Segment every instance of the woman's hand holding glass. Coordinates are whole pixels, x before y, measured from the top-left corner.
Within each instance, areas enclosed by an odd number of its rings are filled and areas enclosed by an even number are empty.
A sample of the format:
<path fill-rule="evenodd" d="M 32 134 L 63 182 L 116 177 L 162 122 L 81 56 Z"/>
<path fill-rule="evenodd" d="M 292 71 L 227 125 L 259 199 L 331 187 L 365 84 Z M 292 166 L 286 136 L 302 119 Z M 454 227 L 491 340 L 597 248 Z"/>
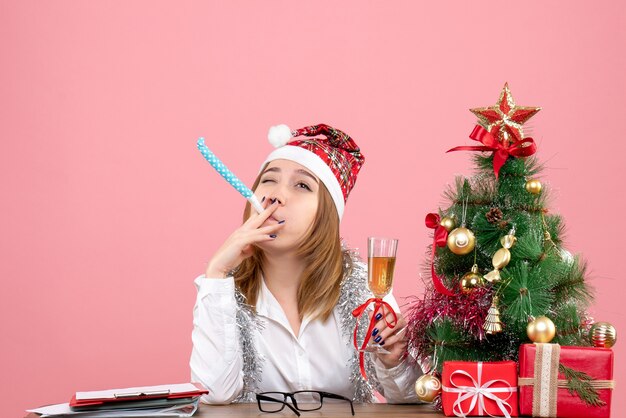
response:
<path fill-rule="evenodd" d="M 264 225 L 268 219 L 272 219 L 272 215 L 279 205 L 275 199 L 272 203 L 268 198 L 262 202 L 265 209 L 262 213 L 256 213 L 253 209 L 248 220 L 233 232 L 216 252 L 208 264 L 206 272 L 206 278 L 223 278 L 244 260 L 253 254 L 253 245 L 258 244 L 276 239 L 278 232 L 285 226 L 284 221 L 276 220 L 273 223 Z"/>
<path fill-rule="evenodd" d="M 400 312 L 396 312 L 397 321 L 394 329 L 386 325 L 394 320 L 392 313 L 386 313 L 386 322 L 381 313 L 377 315 L 378 319 L 373 330 L 369 344 L 374 346 L 383 347 L 387 350 L 377 350 L 377 355 L 380 361 L 388 368 L 394 367 L 401 363 L 406 352 L 407 345 L 406 332 L 406 321 Z M 373 312 L 369 312 L 370 321 Z"/>

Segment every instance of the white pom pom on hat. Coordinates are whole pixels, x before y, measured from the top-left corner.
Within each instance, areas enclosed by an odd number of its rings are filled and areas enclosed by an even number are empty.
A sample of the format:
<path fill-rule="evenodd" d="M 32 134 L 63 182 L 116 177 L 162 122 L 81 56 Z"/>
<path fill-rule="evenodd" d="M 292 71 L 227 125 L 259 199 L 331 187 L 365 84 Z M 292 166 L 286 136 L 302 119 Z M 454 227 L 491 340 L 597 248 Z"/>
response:
<path fill-rule="evenodd" d="M 268 134 L 268 140 L 275 148 L 279 148 L 287 144 L 293 136 L 290 128 L 284 124 L 279 125 L 270 127 Z"/>

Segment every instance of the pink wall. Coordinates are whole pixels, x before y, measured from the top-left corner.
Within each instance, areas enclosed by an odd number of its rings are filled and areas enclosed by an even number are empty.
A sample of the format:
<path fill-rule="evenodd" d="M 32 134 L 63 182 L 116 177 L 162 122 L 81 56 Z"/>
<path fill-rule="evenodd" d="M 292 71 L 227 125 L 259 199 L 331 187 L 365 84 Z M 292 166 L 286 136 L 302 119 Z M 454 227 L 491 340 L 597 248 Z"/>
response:
<path fill-rule="evenodd" d="M 531 123 L 541 159 L 547 166 L 544 179 L 553 194 L 551 209 L 565 216 L 569 249 L 586 257 L 598 295 L 592 316 L 614 323 L 620 332 L 626 331 L 621 264 L 624 233 L 624 151 L 626 6 L 619 2 L 529 2 L 503 5 L 502 1 L 451 2 L 239 2 L 21 2 L 0 4 L 0 136 L 1 140 L 0 295 L 0 391 L 6 416 L 20 416 L 25 408 L 68 400 L 73 391 L 187 380 L 194 287 L 192 282 L 219 244 L 239 222 L 243 201 L 212 170 L 195 149 L 196 137 L 203 135 L 214 150 L 248 184 L 270 147 L 265 140 L 267 127 L 280 122 L 296 127 L 323 121 L 349 132 L 362 147 L 368 159 L 346 209 L 343 233 L 349 244 L 363 248 L 368 234 L 397 235 L 400 239 L 396 295 L 422 294 L 418 274 L 429 240 L 422 218 L 442 202 L 441 191 L 458 174 L 471 174 L 468 153 L 444 154 L 445 149 L 466 143 L 475 120 L 467 108 L 494 104 L 506 80 L 519 104 L 544 107 Z M 616 375 L 623 376 L 625 341 L 616 345 Z M 613 410 L 624 410 L 623 382 L 619 382 Z"/>

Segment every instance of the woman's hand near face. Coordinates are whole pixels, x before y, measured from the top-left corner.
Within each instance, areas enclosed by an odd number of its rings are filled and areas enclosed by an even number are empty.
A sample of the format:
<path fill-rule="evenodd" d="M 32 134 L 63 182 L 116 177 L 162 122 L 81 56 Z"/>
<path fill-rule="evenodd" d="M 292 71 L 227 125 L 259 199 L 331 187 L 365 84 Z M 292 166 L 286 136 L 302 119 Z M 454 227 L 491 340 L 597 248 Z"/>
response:
<path fill-rule="evenodd" d="M 284 223 L 278 223 L 262 227 L 263 223 L 271 216 L 279 205 L 275 201 L 271 203 L 265 200 L 265 210 L 259 214 L 252 210 L 251 215 L 246 222 L 233 232 L 216 252 L 208 264 L 207 269 L 205 274 L 207 278 L 223 278 L 244 260 L 253 254 L 253 245 L 259 243 L 270 241 L 276 238 L 276 234 L 280 229 L 284 227 Z"/>
<path fill-rule="evenodd" d="M 393 314 L 387 311 L 385 320 L 380 313 L 380 319 L 376 323 L 370 340 L 370 344 L 380 345 L 389 351 L 389 354 L 377 353 L 379 360 L 388 368 L 394 367 L 401 363 L 405 355 L 407 347 L 406 330 L 405 328 L 407 324 L 401 313 L 396 312 L 397 320 L 396 324 L 393 328 L 387 327 L 387 322 L 393 323 Z"/>

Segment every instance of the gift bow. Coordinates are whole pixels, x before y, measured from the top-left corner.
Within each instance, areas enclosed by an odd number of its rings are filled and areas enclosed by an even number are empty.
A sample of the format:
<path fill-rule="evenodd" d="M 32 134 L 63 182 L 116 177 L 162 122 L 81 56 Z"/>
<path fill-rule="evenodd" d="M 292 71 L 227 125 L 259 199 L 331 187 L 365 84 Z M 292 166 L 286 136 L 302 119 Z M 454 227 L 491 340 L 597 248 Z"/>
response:
<path fill-rule="evenodd" d="M 446 392 L 455 393 L 459 394 L 453 405 L 453 413 L 458 417 L 467 417 L 477 404 L 478 406 L 478 415 L 483 415 L 485 413 L 493 417 L 485 408 L 485 397 L 495 402 L 502 414 L 507 418 L 511 418 L 512 409 L 511 405 L 506 401 L 517 391 L 517 387 L 511 387 L 507 381 L 500 379 L 491 380 L 482 384 L 482 371 L 483 363 L 478 361 L 477 366 L 477 381 L 468 373 L 462 370 L 456 370 L 450 376 L 450 383 L 455 387 L 442 386 L 442 390 Z M 471 379 L 474 386 L 459 386 L 454 383 L 453 378 L 457 374 L 466 376 Z M 461 406 L 462 402 L 471 398 L 471 402 L 467 411 L 464 411 Z M 499 382 L 504 383 L 507 387 L 495 388 L 490 388 L 490 386 Z M 509 393 L 508 397 L 501 399 L 493 393 Z"/>
<path fill-rule="evenodd" d="M 439 224 L 441 220 L 439 215 L 435 213 L 430 213 L 426 215 L 425 223 L 427 227 L 434 230 L 434 239 L 432 247 L 431 264 L 431 274 L 434 287 L 439 293 L 449 296 L 454 296 L 453 292 L 446 288 L 441 279 L 436 273 L 434 267 L 434 260 L 436 252 L 436 247 L 442 247 L 446 245 L 448 235 L 448 231 L 444 227 Z"/>
<path fill-rule="evenodd" d="M 367 379 L 364 361 L 364 351 L 367 346 L 372 335 L 373 329 L 377 321 L 375 318 L 377 314 L 380 310 L 386 325 L 392 329 L 397 325 L 397 316 L 392 307 L 381 298 L 371 298 L 353 310 L 352 315 L 356 318 L 356 323 L 353 334 L 353 342 L 354 346 L 359 352 L 359 357 L 360 371 L 363 378 Z M 359 347 L 357 339 L 359 324 L 359 319 L 367 309 L 371 303 L 374 303 L 374 310 L 362 345 Z M 385 308 L 392 314 L 393 319 L 389 322 L 385 313 Z"/>
<path fill-rule="evenodd" d="M 502 142 L 498 141 L 490 132 L 478 124 L 469 136 L 473 140 L 480 142 L 485 145 L 479 146 L 462 146 L 454 147 L 446 152 L 465 150 L 472 151 L 494 151 L 493 158 L 493 167 L 496 178 L 498 177 L 500 169 L 507 160 L 509 156 L 520 157 L 526 157 L 532 155 L 536 152 L 537 148 L 532 138 L 526 138 L 510 143 L 506 141 Z"/>

